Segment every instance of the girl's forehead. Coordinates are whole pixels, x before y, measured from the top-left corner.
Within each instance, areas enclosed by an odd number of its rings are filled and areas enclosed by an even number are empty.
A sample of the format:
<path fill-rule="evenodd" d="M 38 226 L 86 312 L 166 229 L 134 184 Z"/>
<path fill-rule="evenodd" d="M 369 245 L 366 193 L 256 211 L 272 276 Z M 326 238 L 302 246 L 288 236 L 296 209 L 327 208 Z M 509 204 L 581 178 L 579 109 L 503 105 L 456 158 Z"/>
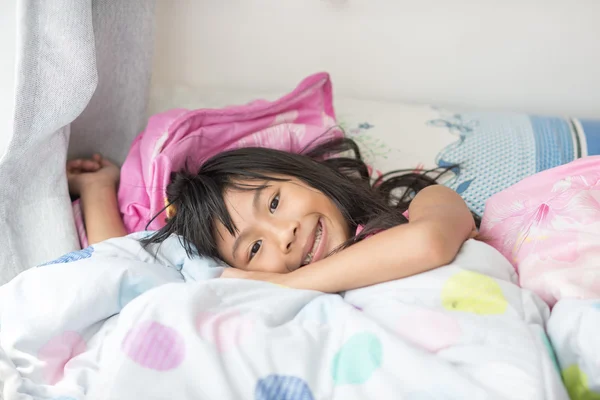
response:
<path fill-rule="evenodd" d="M 224 200 L 227 202 L 227 198 L 231 196 L 237 196 L 240 194 L 246 194 L 251 193 L 250 196 L 254 196 L 254 192 L 270 188 L 274 186 L 279 186 L 289 184 L 299 184 L 302 186 L 306 186 L 303 182 L 297 178 L 285 175 L 279 175 L 271 174 L 264 179 L 242 178 L 234 180 L 226 187 L 223 193 Z"/>
<path fill-rule="evenodd" d="M 294 177 L 289 175 L 283 174 L 269 173 L 265 173 L 258 171 L 256 173 L 257 177 L 249 177 L 239 176 L 231 180 L 232 184 L 229 186 L 244 185 L 248 185 L 252 186 L 261 185 L 271 182 L 283 182 L 287 181 L 298 180 Z"/>

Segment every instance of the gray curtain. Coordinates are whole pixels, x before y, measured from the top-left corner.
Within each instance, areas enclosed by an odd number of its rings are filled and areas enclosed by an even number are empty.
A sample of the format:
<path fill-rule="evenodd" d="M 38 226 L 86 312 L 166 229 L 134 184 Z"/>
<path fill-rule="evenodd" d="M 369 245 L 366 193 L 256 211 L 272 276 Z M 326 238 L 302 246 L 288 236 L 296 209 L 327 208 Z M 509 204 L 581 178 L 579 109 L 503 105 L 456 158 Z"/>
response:
<path fill-rule="evenodd" d="M 65 176 L 66 155 L 85 156 L 97 151 L 121 163 L 133 138 L 143 127 L 150 80 L 154 25 L 154 0 L 18 0 L 17 83 L 15 93 L 14 129 L 6 153 L 0 162 L 0 285 L 26 269 L 79 248 Z"/>

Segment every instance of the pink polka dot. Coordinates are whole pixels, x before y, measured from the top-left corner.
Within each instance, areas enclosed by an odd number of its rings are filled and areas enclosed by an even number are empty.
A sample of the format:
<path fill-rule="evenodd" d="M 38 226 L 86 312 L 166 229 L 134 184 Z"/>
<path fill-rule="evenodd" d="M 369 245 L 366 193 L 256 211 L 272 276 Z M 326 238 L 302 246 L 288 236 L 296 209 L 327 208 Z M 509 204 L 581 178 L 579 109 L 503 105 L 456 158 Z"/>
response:
<path fill-rule="evenodd" d="M 165 371 L 173 369 L 179 366 L 183 361 L 185 354 L 185 346 L 183 338 L 173 329 L 153 321 L 146 321 L 132 328 L 126 336 L 122 344 L 122 349 L 127 356 L 132 360 L 143 367 L 159 371 Z"/>
<path fill-rule="evenodd" d="M 66 364 L 73 358 L 82 353 L 86 350 L 86 344 L 84 339 L 77 332 L 67 331 L 50 339 L 38 352 L 38 358 L 45 363 L 44 370 L 44 378 L 49 385 L 54 385 L 62 380 L 64 376 L 64 369 Z"/>
<path fill-rule="evenodd" d="M 243 341 L 251 337 L 255 330 L 255 322 L 247 316 L 236 311 L 223 313 L 215 313 L 203 312 L 198 315 L 196 321 L 196 328 L 199 336 L 204 340 L 216 346 L 217 350 L 222 352 L 239 347 Z"/>
<path fill-rule="evenodd" d="M 443 313 L 429 310 L 418 310 L 400 317 L 396 329 L 399 334 L 407 340 L 431 352 L 436 352 L 456 344 L 461 334 L 461 329 L 459 323 L 453 318 Z"/>

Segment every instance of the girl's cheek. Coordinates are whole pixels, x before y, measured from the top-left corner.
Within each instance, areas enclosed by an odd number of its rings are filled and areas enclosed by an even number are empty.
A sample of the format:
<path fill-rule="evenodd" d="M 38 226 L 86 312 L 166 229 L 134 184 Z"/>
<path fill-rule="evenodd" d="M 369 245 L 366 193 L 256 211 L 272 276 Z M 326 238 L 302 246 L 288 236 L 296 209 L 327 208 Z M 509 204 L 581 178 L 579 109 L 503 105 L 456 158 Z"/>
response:
<path fill-rule="evenodd" d="M 282 254 L 277 254 L 277 252 L 270 249 L 265 248 L 265 250 L 257 260 L 253 269 L 255 271 L 262 272 L 279 273 L 283 273 L 288 272 L 286 265 L 286 260 Z"/>

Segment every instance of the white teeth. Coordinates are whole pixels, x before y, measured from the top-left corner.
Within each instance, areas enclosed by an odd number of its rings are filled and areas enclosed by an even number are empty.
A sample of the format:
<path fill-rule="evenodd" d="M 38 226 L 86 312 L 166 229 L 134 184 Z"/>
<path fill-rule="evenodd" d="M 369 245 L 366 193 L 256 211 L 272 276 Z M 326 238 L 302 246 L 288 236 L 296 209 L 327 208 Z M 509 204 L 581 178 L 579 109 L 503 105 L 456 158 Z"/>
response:
<path fill-rule="evenodd" d="M 319 222 L 315 236 L 315 240 L 313 246 L 311 250 L 307 255 L 303 262 L 303 265 L 306 265 L 312 262 L 312 259 L 317 248 L 320 243 L 322 235 L 322 227 L 320 223 Z"/>

